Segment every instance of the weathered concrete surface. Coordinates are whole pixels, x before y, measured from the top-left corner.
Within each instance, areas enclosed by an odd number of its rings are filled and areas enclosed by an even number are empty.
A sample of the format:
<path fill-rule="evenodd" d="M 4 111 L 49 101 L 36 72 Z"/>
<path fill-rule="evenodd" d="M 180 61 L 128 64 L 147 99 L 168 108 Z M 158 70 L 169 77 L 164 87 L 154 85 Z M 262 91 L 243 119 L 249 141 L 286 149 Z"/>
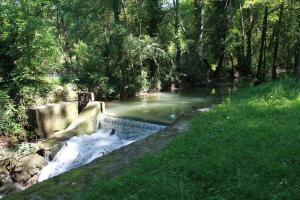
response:
<path fill-rule="evenodd" d="M 175 137 L 184 133 L 189 128 L 191 115 L 185 116 L 173 125 L 157 133 L 146 138 L 114 151 L 106 155 L 95 160 L 91 163 L 58 176 L 43 182 L 35 185 L 28 189 L 19 193 L 8 195 L 5 199 L 13 199 L 11 200 L 26 199 L 43 200 L 47 199 L 56 200 L 66 200 L 76 196 L 76 191 L 84 191 L 88 190 L 90 184 L 100 179 L 108 179 L 121 174 L 124 169 L 128 168 L 133 164 L 135 160 L 162 149 L 166 147 Z M 64 188 L 63 192 L 60 188 Z"/>
<path fill-rule="evenodd" d="M 72 137 L 84 134 L 91 134 L 95 132 L 97 127 L 98 116 L 104 111 L 105 107 L 105 106 L 104 102 L 100 102 L 94 101 L 96 102 L 90 102 L 86 107 L 70 125 L 66 130 L 61 131 L 54 134 L 48 139 L 44 141 L 40 142 L 40 146 L 47 151 L 50 157 L 50 159 L 57 153 L 62 146 L 64 141 L 66 141 Z"/>
<path fill-rule="evenodd" d="M 40 106 L 32 109 L 28 112 L 29 116 L 29 120 L 31 124 L 33 124 L 34 128 L 35 128 L 38 135 L 43 138 L 48 138 L 52 136 L 54 134 L 59 131 L 64 130 L 78 117 L 78 103 L 76 102 L 60 102 L 62 103 L 43 105 L 45 106 Z"/>
<path fill-rule="evenodd" d="M 104 102 L 102 102 L 94 101 L 87 104 L 87 106 L 81 111 L 79 115 L 72 123 L 67 129 L 67 131 L 72 131 L 70 130 L 77 132 L 77 134 L 90 134 L 95 132 L 97 124 L 97 120 L 100 113 L 102 113 L 103 108 L 104 106 Z"/>

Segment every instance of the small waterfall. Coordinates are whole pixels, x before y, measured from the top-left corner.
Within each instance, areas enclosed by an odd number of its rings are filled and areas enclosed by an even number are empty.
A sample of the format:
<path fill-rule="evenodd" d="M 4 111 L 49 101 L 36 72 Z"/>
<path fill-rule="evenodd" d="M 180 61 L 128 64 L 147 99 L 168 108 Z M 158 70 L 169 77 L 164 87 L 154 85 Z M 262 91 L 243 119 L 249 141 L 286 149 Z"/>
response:
<path fill-rule="evenodd" d="M 46 180 L 50 178 L 58 175 L 69 170 L 91 162 L 95 159 L 104 155 L 114 150 L 146 137 L 166 127 L 165 126 L 148 123 L 125 119 L 107 116 L 100 116 L 98 122 L 99 120 L 98 128 L 97 132 L 91 135 L 86 135 L 73 137 L 64 144 L 62 148 L 56 155 L 52 161 L 44 168 L 42 170 L 39 177 L 39 182 Z"/>
<path fill-rule="evenodd" d="M 101 115 L 100 118 L 100 127 L 106 129 L 108 129 L 115 128 L 113 129 L 120 128 L 139 129 L 141 129 L 147 131 L 152 131 L 157 132 L 165 128 L 167 126 L 160 125 L 144 122 L 126 119 L 109 116 L 105 115 Z"/>

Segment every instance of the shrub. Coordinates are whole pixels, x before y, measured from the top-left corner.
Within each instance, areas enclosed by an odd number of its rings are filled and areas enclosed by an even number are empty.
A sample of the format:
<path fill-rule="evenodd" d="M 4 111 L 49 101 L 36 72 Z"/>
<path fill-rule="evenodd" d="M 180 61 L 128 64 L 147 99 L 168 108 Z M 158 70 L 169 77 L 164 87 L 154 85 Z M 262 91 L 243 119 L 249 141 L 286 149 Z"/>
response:
<path fill-rule="evenodd" d="M 6 92 L 2 90 L 0 90 L 0 117 L 0 135 L 9 137 L 14 141 L 21 140 L 25 140 L 26 136 L 26 133 L 24 129 L 16 122 L 15 117 L 15 113 L 17 113 L 17 110 Z"/>

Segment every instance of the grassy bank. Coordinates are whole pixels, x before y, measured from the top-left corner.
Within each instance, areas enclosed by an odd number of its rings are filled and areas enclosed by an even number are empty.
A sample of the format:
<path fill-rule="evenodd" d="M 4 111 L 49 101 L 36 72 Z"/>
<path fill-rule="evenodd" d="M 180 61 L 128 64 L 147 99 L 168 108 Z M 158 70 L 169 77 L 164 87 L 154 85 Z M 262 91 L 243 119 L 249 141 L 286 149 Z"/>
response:
<path fill-rule="evenodd" d="M 209 113 L 200 115 L 193 120 L 192 126 L 186 134 L 177 138 L 166 148 L 158 153 L 139 160 L 120 176 L 109 180 L 101 180 L 81 186 L 74 185 L 74 193 L 66 192 L 71 190 L 57 184 L 56 189 L 60 193 L 66 190 L 65 199 L 207 199 L 211 200 L 232 199 L 300 199 L 300 85 L 296 84 L 294 80 L 282 80 L 252 88 L 241 89 L 234 96 L 215 108 Z M 11 197 L 11 199 L 25 198 L 31 191 L 38 192 L 34 188 Z M 47 186 L 41 192 L 46 196 Z M 61 195 L 56 198 L 64 199 Z"/>

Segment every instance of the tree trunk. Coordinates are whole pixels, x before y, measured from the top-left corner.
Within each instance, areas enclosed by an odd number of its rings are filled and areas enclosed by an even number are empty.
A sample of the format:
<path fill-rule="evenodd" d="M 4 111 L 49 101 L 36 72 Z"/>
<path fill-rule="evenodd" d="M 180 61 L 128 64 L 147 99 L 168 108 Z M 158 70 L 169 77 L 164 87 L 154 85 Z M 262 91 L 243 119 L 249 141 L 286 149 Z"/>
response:
<path fill-rule="evenodd" d="M 264 61 L 266 38 L 267 29 L 268 21 L 268 6 L 265 6 L 264 16 L 263 20 L 263 24 L 261 36 L 260 45 L 259 54 L 257 70 L 257 78 L 259 81 L 263 81 L 264 79 Z"/>
<path fill-rule="evenodd" d="M 296 77 L 298 82 L 300 79 L 300 45 L 298 48 L 298 56 L 296 57 L 298 57 L 296 61 L 296 66 L 295 64 L 296 68 L 295 66 L 296 70 Z"/>
<path fill-rule="evenodd" d="M 196 40 L 198 44 L 197 45 L 197 49 L 200 61 L 199 63 L 202 63 L 203 57 L 203 42 L 204 24 L 204 4 L 203 0 L 196 0 L 194 1 L 195 11 L 196 27 L 194 28 L 198 31 L 196 31 L 196 36 L 195 40 Z"/>
<path fill-rule="evenodd" d="M 225 56 L 225 38 L 223 38 L 223 39 L 219 53 L 219 57 L 218 62 L 214 75 L 216 80 L 220 80 L 221 79 L 221 75 L 223 68 Z"/>
<path fill-rule="evenodd" d="M 58 0 L 55 5 L 56 9 L 56 28 L 57 36 L 59 39 L 60 33 L 60 4 Z"/>
<path fill-rule="evenodd" d="M 161 19 L 161 14 L 160 9 L 161 9 L 159 4 L 159 0 L 147 0 L 149 1 L 148 10 L 150 17 L 148 32 L 151 38 L 152 37 L 156 37 L 158 33 L 158 29 Z"/>
<path fill-rule="evenodd" d="M 226 46 L 226 40 L 229 29 L 229 23 L 231 19 L 230 20 L 229 11 L 231 6 L 231 2 L 232 1 L 228 0 L 224 3 L 223 17 L 225 17 L 223 27 L 222 34 L 220 40 L 220 46 L 218 50 L 218 62 L 214 75 L 214 77 L 217 81 L 221 79 L 221 74 L 224 67 L 225 54 Z"/>
<path fill-rule="evenodd" d="M 121 0 L 112 0 L 112 5 L 114 16 L 114 17 L 116 23 L 120 23 L 120 17 L 121 7 L 120 9 L 121 4 Z"/>
<path fill-rule="evenodd" d="M 294 70 L 293 72 L 299 82 L 300 80 L 300 43 L 299 41 L 296 45 L 295 43 L 294 57 L 295 61 Z"/>
<path fill-rule="evenodd" d="M 237 60 L 237 64 L 239 72 L 242 72 L 240 73 L 244 76 L 247 76 L 245 59 L 244 50 L 243 39 L 241 38 L 237 35 L 236 35 L 235 39 L 238 44 L 235 49 L 235 52 Z"/>
<path fill-rule="evenodd" d="M 232 82 L 235 80 L 235 75 L 234 60 L 233 55 L 230 55 L 230 63 L 231 67 L 230 74 L 230 78 Z"/>
<path fill-rule="evenodd" d="M 245 64 L 246 62 L 245 75 L 247 76 L 252 75 L 251 69 L 252 67 L 252 34 L 255 24 L 256 20 L 256 16 L 253 16 L 252 10 L 250 9 L 247 10 L 247 11 L 249 15 L 250 21 L 250 25 L 246 32 L 246 53 Z"/>
<path fill-rule="evenodd" d="M 277 79 L 277 60 L 278 56 L 279 44 L 280 33 L 282 21 L 284 9 L 284 4 L 283 2 L 280 6 L 280 9 L 278 22 L 276 28 L 275 30 L 274 28 L 275 34 L 275 43 L 273 55 L 272 70 L 272 78 L 273 80 Z"/>
<path fill-rule="evenodd" d="M 161 21 L 161 10 L 159 2 L 159 0 L 148 0 L 148 11 L 150 16 L 150 20 L 148 26 L 148 33 L 151 38 L 157 37 L 159 29 L 160 28 L 158 28 Z M 154 91 L 157 91 L 161 89 L 158 86 L 159 81 L 158 72 L 158 66 L 154 60 L 152 58 L 149 62 L 150 76 L 151 81 L 152 79 L 152 86 Z"/>
<path fill-rule="evenodd" d="M 173 4 L 175 9 L 175 22 L 174 26 L 175 34 L 176 39 L 175 37 L 176 54 L 176 68 L 179 69 L 180 67 L 181 59 L 181 55 L 180 38 L 179 32 L 180 24 L 180 18 L 179 14 L 180 10 L 180 0 L 173 0 Z"/>
<path fill-rule="evenodd" d="M 124 20 L 127 28 L 128 26 L 128 22 L 127 11 L 126 4 L 126 0 L 122 0 L 122 2 L 121 0 L 122 8 L 124 15 Z"/>

